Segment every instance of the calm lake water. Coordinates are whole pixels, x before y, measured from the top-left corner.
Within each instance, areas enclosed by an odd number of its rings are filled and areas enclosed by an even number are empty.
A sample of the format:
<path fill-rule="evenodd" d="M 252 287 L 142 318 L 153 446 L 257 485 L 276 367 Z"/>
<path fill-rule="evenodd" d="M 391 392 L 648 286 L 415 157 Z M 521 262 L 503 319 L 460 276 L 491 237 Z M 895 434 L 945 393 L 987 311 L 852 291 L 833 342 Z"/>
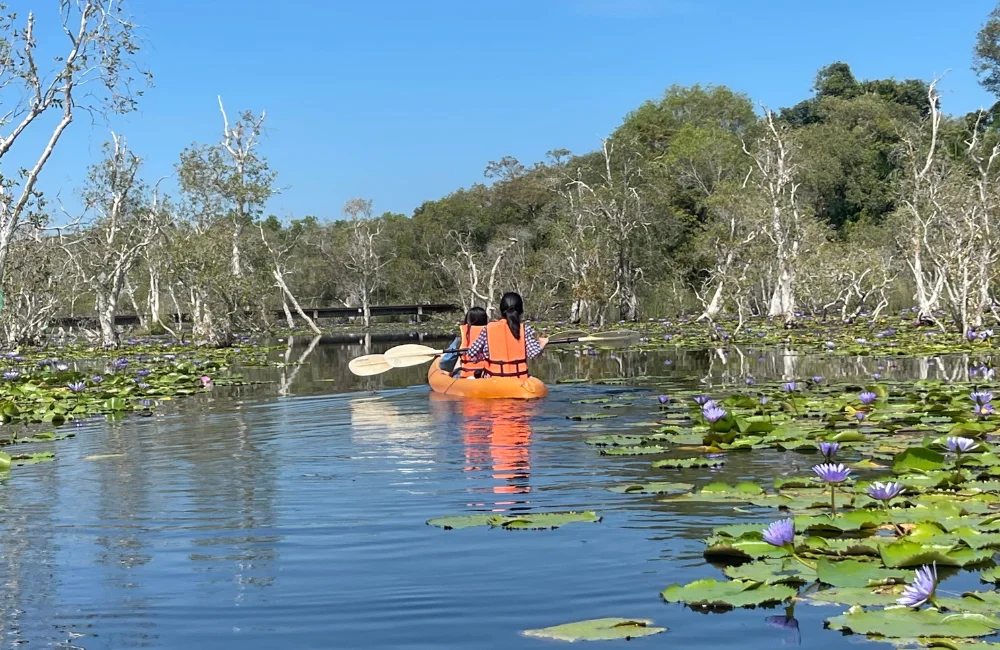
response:
<path fill-rule="evenodd" d="M 366 351 L 362 346 L 326 345 L 305 340 L 272 354 L 293 364 L 281 369 L 247 369 L 247 376 L 261 383 L 178 401 L 153 417 L 81 425 L 75 438 L 50 444 L 58 460 L 15 469 L 0 488 L 0 644 L 5 648 L 393 648 L 418 650 L 561 647 L 559 643 L 522 637 L 521 630 L 604 616 L 649 618 L 670 629 L 666 634 L 625 642 L 605 642 L 594 647 L 716 648 L 737 640 L 743 649 L 773 649 L 776 644 L 831 648 L 855 647 L 862 639 L 824 630 L 822 620 L 844 608 L 797 607 L 800 634 L 771 627 L 764 620 L 782 609 L 758 609 L 706 615 L 660 601 L 659 593 L 667 584 L 723 575 L 703 560 L 701 540 L 717 525 L 756 520 L 731 508 L 658 503 L 657 497 L 613 494 L 607 486 L 666 478 L 644 458 L 602 457 L 583 440 L 598 433 L 630 431 L 656 411 L 650 393 L 602 422 L 572 422 L 565 416 L 596 409 L 573 401 L 637 391 L 627 386 L 554 385 L 555 379 L 661 375 L 669 385 L 721 390 L 721 383 L 795 375 L 863 379 L 876 372 L 890 380 L 963 374 L 967 359 L 894 360 L 787 356 L 773 351 L 622 353 L 617 358 L 548 353 L 535 372 L 554 384 L 547 400 L 533 403 L 447 401 L 431 398 L 421 367 L 358 381 L 346 373 L 346 361 Z M 428 518 L 452 514 L 593 509 L 605 518 L 599 524 L 572 524 L 553 531 L 443 530 L 424 524 Z M 702 484 L 714 480 L 756 479 L 767 482 L 778 472 L 802 471 L 788 453 L 735 454 L 723 471 L 684 470 L 666 479 Z"/>

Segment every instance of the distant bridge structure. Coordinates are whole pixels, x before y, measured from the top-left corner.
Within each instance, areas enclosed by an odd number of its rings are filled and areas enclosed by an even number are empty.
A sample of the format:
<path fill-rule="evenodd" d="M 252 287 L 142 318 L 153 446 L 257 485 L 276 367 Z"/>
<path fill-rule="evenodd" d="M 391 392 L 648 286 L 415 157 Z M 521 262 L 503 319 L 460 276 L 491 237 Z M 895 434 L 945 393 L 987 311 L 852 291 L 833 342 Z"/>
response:
<path fill-rule="evenodd" d="M 423 304 L 419 305 L 391 305 L 370 307 L 371 317 L 390 316 L 413 316 L 418 323 L 425 315 L 452 313 L 461 311 L 461 307 L 451 304 Z M 359 307 L 304 307 L 302 311 L 315 320 L 326 318 L 363 318 L 363 310 Z M 53 319 L 53 325 L 64 327 L 96 327 L 98 323 L 96 316 L 66 316 Z M 140 316 L 133 314 L 116 314 L 115 325 L 126 326 L 136 326 L 140 324 Z M 175 323 L 190 323 L 190 314 L 165 314 L 163 319 Z M 284 318 L 284 310 L 273 310 L 272 314 L 277 318 Z"/>

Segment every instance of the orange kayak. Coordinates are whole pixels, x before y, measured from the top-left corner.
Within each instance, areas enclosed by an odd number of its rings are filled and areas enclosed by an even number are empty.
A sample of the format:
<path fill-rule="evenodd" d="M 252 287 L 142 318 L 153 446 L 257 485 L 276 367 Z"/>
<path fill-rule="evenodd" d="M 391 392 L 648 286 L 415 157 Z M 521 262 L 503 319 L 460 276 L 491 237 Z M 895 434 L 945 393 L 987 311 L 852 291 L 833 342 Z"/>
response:
<path fill-rule="evenodd" d="M 534 377 L 523 378 L 505 377 L 494 377 L 477 379 L 455 378 L 439 368 L 439 359 L 435 359 L 428 370 L 428 381 L 432 390 L 436 393 L 457 397 L 484 399 L 538 399 L 548 395 L 548 388 L 542 381 Z"/>

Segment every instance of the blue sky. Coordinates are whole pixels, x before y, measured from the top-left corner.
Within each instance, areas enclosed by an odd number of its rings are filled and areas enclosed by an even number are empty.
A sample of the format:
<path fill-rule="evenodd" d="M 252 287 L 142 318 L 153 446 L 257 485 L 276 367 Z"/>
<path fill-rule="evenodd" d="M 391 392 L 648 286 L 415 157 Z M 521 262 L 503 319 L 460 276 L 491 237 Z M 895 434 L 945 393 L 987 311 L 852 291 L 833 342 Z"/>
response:
<path fill-rule="evenodd" d="M 970 72 L 971 50 L 977 30 L 995 4 L 988 0 L 933 1 L 929 0 L 841 0 L 834 2 L 715 0 L 510 0 L 490 3 L 468 0 L 286 0 L 133 0 L 131 6 L 147 44 L 142 58 L 155 76 L 138 113 L 111 123 L 147 161 L 145 176 L 152 180 L 171 172 L 180 150 L 193 142 L 214 142 L 222 132 L 216 96 L 221 94 L 231 116 L 243 109 L 268 112 L 264 150 L 284 189 L 267 207 L 278 216 L 336 218 L 347 198 L 373 198 L 376 210 L 410 213 L 420 204 L 481 180 L 487 161 L 511 154 L 530 165 L 551 149 L 590 150 L 643 100 L 657 97 L 671 84 L 725 84 L 777 109 L 807 97 L 817 68 L 840 59 L 850 64 L 859 78 L 928 78 L 948 72 L 941 86 L 946 111 L 960 113 L 993 103 Z M 107 135 L 107 124 L 75 123 L 42 177 L 43 190 L 69 204 Z M 40 39 L 52 34 L 55 0 L 14 0 L 12 9 L 35 8 Z"/>

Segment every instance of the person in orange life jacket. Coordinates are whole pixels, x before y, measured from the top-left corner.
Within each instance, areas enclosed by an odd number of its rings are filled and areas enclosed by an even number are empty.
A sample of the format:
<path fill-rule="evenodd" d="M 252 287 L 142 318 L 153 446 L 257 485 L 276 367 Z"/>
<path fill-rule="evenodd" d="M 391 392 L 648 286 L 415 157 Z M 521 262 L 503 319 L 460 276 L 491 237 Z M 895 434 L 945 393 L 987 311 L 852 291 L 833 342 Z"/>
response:
<path fill-rule="evenodd" d="M 488 324 L 468 350 L 467 357 L 472 363 L 485 362 L 484 377 L 528 377 L 527 361 L 540 355 L 549 339 L 537 337 L 531 326 L 521 322 L 523 311 L 523 302 L 520 294 L 509 292 L 501 297 L 500 306 L 501 319 Z"/>
<path fill-rule="evenodd" d="M 451 352 L 449 351 L 461 349 L 468 349 L 473 341 L 475 341 L 481 331 L 488 324 L 488 314 L 482 307 L 472 307 L 467 313 L 460 329 L 460 335 L 453 340 L 442 357 L 438 367 L 456 376 L 465 376 L 472 377 L 477 369 L 485 368 L 485 363 L 481 362 L 477 364 L 468 360 L 466 353 Z M 456 365 L 459 360 L 463 361 L 461 367 L 456 369 Z"/>

